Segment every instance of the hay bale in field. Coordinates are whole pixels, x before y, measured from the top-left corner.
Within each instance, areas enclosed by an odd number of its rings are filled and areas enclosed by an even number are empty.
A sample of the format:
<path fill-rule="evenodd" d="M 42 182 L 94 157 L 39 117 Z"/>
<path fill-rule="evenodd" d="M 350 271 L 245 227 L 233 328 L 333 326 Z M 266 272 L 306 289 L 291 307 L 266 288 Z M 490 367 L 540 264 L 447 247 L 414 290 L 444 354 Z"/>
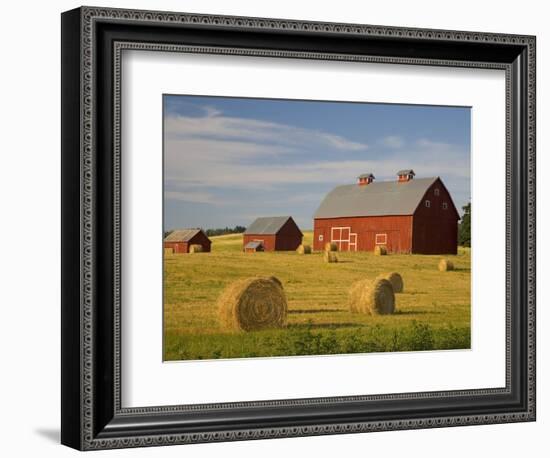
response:
<path fill-rule="evenodd" d="M 338 246 L 336 243 L 332 242 L 327 242 L 324 247 L 324 251 L 330 251 L 334 252 L 338 251 Z"/>
<path fill-rule="evenodd" d="M 378 278 L 373 281 L 367 280 L 361 280 L 354 283 L 350 289 L 349 308 L 352 313 L 364 313 L 372 315 L 385 314 L 392 314 L 395 310 L 395 297 L 392 285 L 388 279 Z"/>
<path fill-rule="evenodd" d="M 267 278 L 269 279 L 277 284 L 282 288 L 283 288 L 282 282 L 278 278 L 274 276 L 271 276 Z"/>
<path fill-rule="evenodd" d="M 189 248 L 189 253 L 200 253 L 204 251 L 203 248 L 203 246 L 199 244 L 191 244 Z"/>
<path fill-rule="evenodd" d="M 438 265 L 438 266 L 439 271 L 450 271 L 454 270 L 454 266 L 453 262 L 447 259 L 441 259 Z"/>
<path fill-rule="evenodd" d="M 324 261 L 324 262 L 331 263 L 337 263 L 338 261 L 338 259 L 336 253 L 331 251 L 325 251 L 323 255 Z"/>
<path fill-rule="evenodd" d="M 363 279 L 353 283 L 349 291 L 349 308 L 352 313 L 358 313 L 362 312 L 361 307 L 362 302 L 361 298 L 364 290 L 372 285 L 372 281 L 368 279 Z M 367 310 L 366 313 L 370 313 Z"/>
<path fill-rule="evenodd" d="M 165 246 L 164 251 L 164 256 L 169 256 L 174 254 L 174 252 L 173 248 L 166 248 Z"/>
<path fill-rule="evenodd" d="M 387 250 L 386 246 L 382 245 L 376 245 L 374 249 L 374 255 L 387 255 Z"/>
<path fill-rule="evenodd" d="M 299 254 L 311 254 L 312 250 L 310 245 L 308 245 L 300 244 L 296 251 Z"/>
<path fill-rule="evenodd" d="M 388 280 L 392 285 L 395 294 L 396 293 L 402 293 L 404 288 L 404 285 L 402 277 L 399 273 L 395 272 L 387 272 L 389 273 L 384 273 L 378 276 L 377 278 L 384 278 Z"/>
<path fill-rule="evenodd" d="M 286 324 L 287 308 L 287 300 L 281 282 L 274 277 L 255 277 L 239 280 L 229 285 L 220 296 L 218 300 L 218 312 L 221 323 L 225 328 L 240 331 L 253 331 L 271 328 L 280 328 Z"/>

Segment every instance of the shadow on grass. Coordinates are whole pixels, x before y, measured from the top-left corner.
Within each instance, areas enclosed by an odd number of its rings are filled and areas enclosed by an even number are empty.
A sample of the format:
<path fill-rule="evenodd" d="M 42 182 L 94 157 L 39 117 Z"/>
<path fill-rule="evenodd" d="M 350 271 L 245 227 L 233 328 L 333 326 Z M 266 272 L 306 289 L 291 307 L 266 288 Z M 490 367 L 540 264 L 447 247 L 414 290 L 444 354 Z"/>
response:
<path fill-rule="evenodd" d="M 331 309 L 329 308 L 325 309 L 319 308 L 321 309 L 300 309 L 288 310 L 289 315 L 290 314 L 305 314 L 326 313 L 336 313 L 334 312 L 340 313 L 347 312 L 347 310 L 339 309 Z"/>
<path fill-rule="evenodd" d="M 410 315 L 408 316 L 420 315 L 433 314 L 440 313 L 442 312 L 432 311 L 415 311 L 409 310 L 405 311 L 401 310 L 397 310 L 393 313 L 396 315 Z"/>

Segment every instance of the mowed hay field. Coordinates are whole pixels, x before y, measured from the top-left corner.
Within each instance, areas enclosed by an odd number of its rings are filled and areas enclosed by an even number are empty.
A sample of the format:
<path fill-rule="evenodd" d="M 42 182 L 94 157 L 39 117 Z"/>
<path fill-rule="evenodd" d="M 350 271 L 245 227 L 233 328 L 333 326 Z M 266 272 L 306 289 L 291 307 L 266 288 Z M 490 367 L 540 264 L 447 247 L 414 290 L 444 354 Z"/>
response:
<path fill-rule="evenodd" d="M 212 252 L 164 256 L 164 324 L 165 330 L 164 360 L 175 360 L 230 358 L 425 350 L 470 348 L 470 249 L 460 248 L 457 256 L 445 256 L 453 262 L 455 270 L 442 273 L 438 270 L 439 256 L 417 255 L 398 255 L 376 256 L 372 253 L 337 253 L 338 263 L 324 263 L 321 251 L 304 256 L 293 252 L 274 252 L 242 253 L 242 234 L 212 237 Z M 236 332 L 223 329 L 219 323 L 216 302 L 220 294 L 228 284 L 236 280 L 257 275 L 276 276 L 282 281 L 288 301 L 288 322 L 286 328 L 253 332 Z M 350 313 L 348 309 L 348 292 L 353 282 L 389 271 L 400 272 L 404 281 L 404 292 L 396 295 L 396 312 L 391 315 L 374 316 Z M 305 232 L 304 244 L 312 244 L 312 232 Z"/>

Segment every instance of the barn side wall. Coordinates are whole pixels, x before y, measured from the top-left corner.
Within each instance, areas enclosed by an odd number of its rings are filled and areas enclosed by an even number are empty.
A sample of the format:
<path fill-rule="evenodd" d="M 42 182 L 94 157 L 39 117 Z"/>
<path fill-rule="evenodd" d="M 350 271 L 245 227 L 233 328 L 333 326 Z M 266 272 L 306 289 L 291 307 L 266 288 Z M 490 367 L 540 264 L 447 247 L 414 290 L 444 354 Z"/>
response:
<path fill-rule="evenodd" d="M 189 249 L 188 243 L 186 242 L 164 242 L 164 248 L 172 248 L 174 253 L 177 254 L 184 253 L 188 253 Z"/>
<path fill-rule="evenodd" d="M 410 253 L 412 249 L 412 216 L 404 216 L 386 216 L 364 217 L 332 218 L 314 219 L 314 239 L 313 246 L 314 250 L 322 250 L 327 242 L 334 241 L 332 235 L 338 235 L 335 239 L 348 239 L 348 242 L 338 242 L 340 251 L 355 251 L 352 234 L 356 234 L 356 251 L 370 251 L 374 250 L 377 234 L 386 234 L 386 246 L 391 253 Z M 385 238 L 379 237 L 379 241 Z M 335 228 L 346 228 L 341 230 Z"/>
<path fill-rule="evenodd" d="M 275 248 L 276 251 L 292 251 L 297 249 L 302 242 L 303 235 L 293 220 L 289 219 L 283 226 L 276 235 Z"/>
<path fill-rule="evenodd" d="M 191 244 L 198 244 L 202 246 L 203 250 L 203 252 L 210 252 L 211 250 L 211 241 L 204 233 L 200 232 L 190 239 L 188 243 L 189 248 Z"/>
<path fill-rule="evenodd" d="M 427 191 L 415 212 L 413 223 L 413 252 L 421 254 L 457 254 L 458 227 L 458 214 L 451 199 L 450 195 L 442 183 L 438 180 Z M 430 206 L 426 208 L 426 200 L 430 201 Z M 439 195 L 436 195 L 435 189 L 439 189 Z M 448 209 L 443 209 L 446 202 Z"/>
<path fill-rule="evenodd" d="M 263 242 L 264 250 L 267 251 L 275 251 L 276 247 L 276 239 L 275 235 L 264 235 L 260 234 L 256 235 L 252 234 L 243 234 L 243 250 L 247 243 L 254 241 L 259 240 Z"/>

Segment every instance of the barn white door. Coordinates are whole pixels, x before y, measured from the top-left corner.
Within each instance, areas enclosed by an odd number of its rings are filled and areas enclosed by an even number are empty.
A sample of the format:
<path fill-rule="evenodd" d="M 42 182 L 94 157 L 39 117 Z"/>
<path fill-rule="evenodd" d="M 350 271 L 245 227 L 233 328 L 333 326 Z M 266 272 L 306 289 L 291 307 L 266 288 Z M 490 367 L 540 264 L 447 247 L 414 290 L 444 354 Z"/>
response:
<path fill-rule="evenodd" d="M 338 251 L 357 251 L 357 234 L 351 232 L 351 227 L 331 227 L 331 242 L 336 243 L 338 247 Z"/>

